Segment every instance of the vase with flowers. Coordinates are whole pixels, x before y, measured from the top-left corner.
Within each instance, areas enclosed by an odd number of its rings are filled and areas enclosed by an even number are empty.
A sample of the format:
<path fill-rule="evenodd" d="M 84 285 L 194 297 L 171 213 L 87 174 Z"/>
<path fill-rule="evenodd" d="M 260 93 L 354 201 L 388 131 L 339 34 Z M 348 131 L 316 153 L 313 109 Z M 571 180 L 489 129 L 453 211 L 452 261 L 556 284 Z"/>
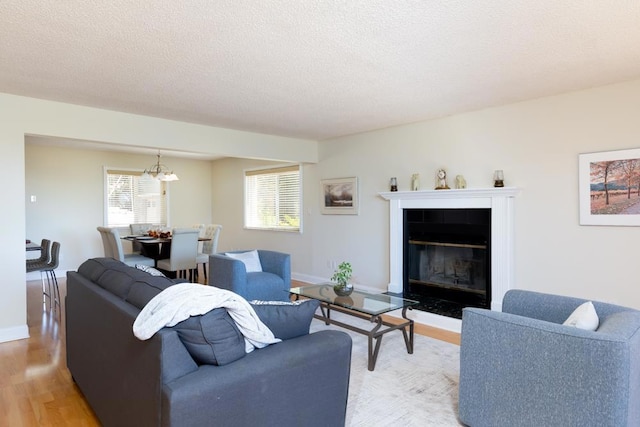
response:
<path fill-rule="evenodd" d="M 336 269 L 330 279 L 336 283 L 333 287 L 335 293 L 339 296 L 346 296 L 350 295 L 353 291 L 353 285 L 349 283 L 352 275 L 352 265 L 348 262 L 341 262 Z"/>

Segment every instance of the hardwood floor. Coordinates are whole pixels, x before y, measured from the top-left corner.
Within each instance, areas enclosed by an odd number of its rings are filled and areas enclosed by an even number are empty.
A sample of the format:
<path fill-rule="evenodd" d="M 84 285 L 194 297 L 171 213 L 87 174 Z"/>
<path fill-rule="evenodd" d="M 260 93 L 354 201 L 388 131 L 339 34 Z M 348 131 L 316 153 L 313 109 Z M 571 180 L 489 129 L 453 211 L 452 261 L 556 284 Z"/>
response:
<path fill-rule="evenodd" d="M 50 310 L 48 305 L 43 309 L 41 285 L 40 281 L 27 281 L 27 323 L 29 328 L 30 338 L 0 344 L 0 427 L 63 426 L 99 426 L 100 424 L 78 388 L 73 382 L 66 366 L 64 327 L 64 297 L 66 293 L 66 280 L 60 277 L 59 282 L 62 301 L 62 314 Z M 459 345 L 459 335 L 423 325 L 417 325 L 414 332 Z M 296 282 L 292 286 L 300 286 L 304 283 Z"/>
<path fill-rule="evenodd" d="M 29 329 L 30 338 L 0 344 L 0 415 L 0 426 L 14 427 L 31 426 L 99 426 L 100 424 L 72 379 L 66 367 L 66 358 L 64 336 L 64 315 L 49 310 L 49 305 L 43 310 L 41 285 L 40 281 L 29 281 L 27 285 L 27 322 Z M 66 292 L 66 282 L 63 277 L 59 281 L 62 301 Z"/>

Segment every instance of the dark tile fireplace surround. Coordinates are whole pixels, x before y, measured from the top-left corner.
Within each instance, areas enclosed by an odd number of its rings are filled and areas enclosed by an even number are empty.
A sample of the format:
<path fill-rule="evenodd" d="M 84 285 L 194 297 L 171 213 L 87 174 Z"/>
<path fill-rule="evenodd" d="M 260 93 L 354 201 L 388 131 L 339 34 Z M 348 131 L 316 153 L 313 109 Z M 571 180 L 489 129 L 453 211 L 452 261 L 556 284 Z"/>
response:
<path fill-rule="evenodd" d="M 403 292 L 393 294 L 418 301 L 420 305 L 416 309 L 458 319 L 462 318 L 462 309 L 469 306 L 474 307 L 489 308 L 491 297 L 491 210 L 484 208 L 479 209 L 404 209 L 403 214 Z"/>

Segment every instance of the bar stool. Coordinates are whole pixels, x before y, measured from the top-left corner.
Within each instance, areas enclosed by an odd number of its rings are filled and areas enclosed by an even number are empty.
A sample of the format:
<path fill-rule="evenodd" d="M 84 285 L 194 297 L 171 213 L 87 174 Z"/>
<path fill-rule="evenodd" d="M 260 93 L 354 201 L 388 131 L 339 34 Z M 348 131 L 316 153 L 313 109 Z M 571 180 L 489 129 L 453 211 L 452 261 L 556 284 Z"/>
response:
<path fill-rule="evenodd" d="M 49 262 L 45 264 L 40 264 L 39 270 L 41 274 L 43 298 L 43 305 L 46 306 L 46 300 L 49 298 L 50 309 L 55 311 L 56 307 L 60 310 L 61 308 L 61 300 L 59 288 L 55 271 L 59 264 L 60 242 L 53 242 L 51 249 L 51 257 Z M 45 277 L 46 279 L 46 285 L 45 282 Z"/>
<path fill-rule="evenodd" d="M 26 260 L 26 272 L 39 271 L 39 269 L 50 261 L 51 240 L 46 239 L 42 239 L 41 243 L 40 256 L 39 258 Z"/>

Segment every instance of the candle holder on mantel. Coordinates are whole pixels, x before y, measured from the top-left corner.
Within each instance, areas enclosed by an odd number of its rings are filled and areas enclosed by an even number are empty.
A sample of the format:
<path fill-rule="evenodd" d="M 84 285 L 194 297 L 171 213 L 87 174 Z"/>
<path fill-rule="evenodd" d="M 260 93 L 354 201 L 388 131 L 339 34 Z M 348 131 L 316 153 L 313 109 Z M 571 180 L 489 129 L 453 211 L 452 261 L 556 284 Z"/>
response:
<path fill-rule="evenodd" d="M 494 187 L 504 187 L 504 177 L 503 170 L 495 170 L 494 175 Z"/>
<path fill-rule="evenodd" d="M 392 177 L 390 180 L 390 191 L 392 192 L 396 192 L 398 191 L 397 184 L 397 179 L 396 177 Z"/>

